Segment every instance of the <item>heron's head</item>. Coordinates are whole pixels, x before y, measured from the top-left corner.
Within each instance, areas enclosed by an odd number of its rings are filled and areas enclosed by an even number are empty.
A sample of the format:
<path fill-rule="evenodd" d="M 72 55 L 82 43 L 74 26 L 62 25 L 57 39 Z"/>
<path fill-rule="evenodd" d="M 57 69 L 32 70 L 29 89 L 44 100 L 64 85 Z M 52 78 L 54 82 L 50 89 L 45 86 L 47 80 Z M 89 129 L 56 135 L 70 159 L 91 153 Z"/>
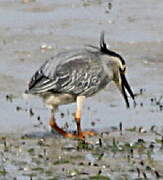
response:
<path fill-rule="evenodd" d="M 129 95 L 130 95 L 134 102 L 135 104 L 135 100 L 134 95 L 128 82 L 126 78 L 126 67 L 125 60 L 117 53 L 108 49 L 106 44 L 104 40 L 104 32 L 101 33 L 100 44 L 100 48 L 101 52 L 109 56 L 110 57 L 108 61 L 109 66 L 112 67 L 113 79 L 113 80 L 116 84 L 118 88 L 121 92 L 123 96 L 126 103 L 127 108 L 129 108 L 129 103 L 127 93 L 127 91 Z"/>

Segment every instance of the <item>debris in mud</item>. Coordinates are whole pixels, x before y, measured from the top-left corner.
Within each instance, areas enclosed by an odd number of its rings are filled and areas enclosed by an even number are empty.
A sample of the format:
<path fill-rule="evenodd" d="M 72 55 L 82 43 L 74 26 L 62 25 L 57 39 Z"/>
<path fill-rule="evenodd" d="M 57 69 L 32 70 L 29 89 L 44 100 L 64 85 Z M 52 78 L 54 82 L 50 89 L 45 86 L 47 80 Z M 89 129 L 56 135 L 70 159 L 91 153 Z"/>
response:
<path fill-rule="evenodd" d="M 43 138 L 41 138 L 40 140 L 39 138 L 38 145 L 42 146 L 46 146 L 46 140 Z"/>
<path fill-rule="evenodd" d="M 142 88 L 139 90 L 140 91 L 134 94 L 135 98 L 137 96 L 143 95 L 146 90 Z"/>
<path fill-rule="evenodd" d="M 27 176 L 39 179 L 41 177 L 45 179 L 57 178 L 71 178 L 82 179 L 89 176 L 89 179 L 108 179 L 110 178 L 117 179 L 124 176 L 124 174 L 131 179 L 142 178 L 147 178 L 151 179 L 156 178 L 158 179 L 162 177 L 163 173 L 163 168 L 160 159 L 158 158 L 162 153 L 161 147 L 163 143 L 162 139 L 159 134 L 159 129 L 155 127 L 152 131 L 140 134 L 139 127 L 135 127 L 130 131 L 123 130 L 123 134 L 120 134 L 119 131 L 111 131 L 103 137 L 97 136 L 83 141 L 79 141 L 68 139 L 61 137 L 54 138 L 54 137 L 43 138 L 33 137 L 30 135 L 22 137 L 17 136 L 2 136 L 0 139 L 0 151 L 4 153 L 0 153 L 0 161 L 4 161 L 2 168 L 0 165 L 0 177 L 16 177 L 21 174 L 22 178 Z M 10 171 L 10 167 L 14 167 L 15 172 Z"/>
<path fill-rule="evenodd" d="M 64 118 L 65 115 L 62 111 L 60 115 L 61 115 L 61 118 Z"/>
<path fill-rule="evenodd" d="M 19 106 L 16 106 L 16 111 L 19 111 L 23 109 Z"/>
<path fill-rule="evenodd" d="M 40 49 L 46 51 L 47 50 L 51 50 L 52 48 L 52 46 L 50 45 L 45 44 L 47 43 L 43 43 L 40 47 Z"/>
<path fill-rule="evenodd" d="M 92 126 L 95 126 L 96 123 L 93 121 L 91 123 Z"/>
<path fill-rule="evenodd" d="M 43 126 L 43 122 L 41 120 L 40 116 L 37 116 L 37 119 L 38 123 L 33 125 L 35 127 L 42 127 Z"/>
<path fill-rule="evenodd" d="M 13 102 L 14 96 L 13 94 L 7 94 L 6 96 L 6 100 L 10 102 Z"/>
<path fill-rule="evenodd" d="M 122 123 L 121 121 L 119 125 L 120 135 L 122 135 Z"/>
<path fill-rule="evenodd" d="M 143 102 L 141 102 L 140 105 L 140 107 L 143 107 Z"/>
<path fill-rule="evenodd" d="M 32 108 L 30 108 L 29 111 L 30 117 L 34 116 L 34 113 Z"/>
<path fill-rule="evenodd" d="M 105 13 L 108 13 L 106 14 L 110 13 L 110 12 L 112 8 L 112 3 L 110 1 L 107 5 L 107 10 L 106 8 Z"/>
<path fill-rule="evenodd" d="M 72 169 L 74 170 L 70 170 L 68 173 L 68 177 L 72 177 L 78 175 L 79 173 L 80 172 L 76 169 Z"/>
<path fill-rule="evenodd" d="M 69 126 L 68 122 L 65 122 L 62 128 L 65 130 L 68 130 Z"/>
<path fill-rule="evenodd" d="M 110 1 L 108 4 L 108 9 L 111 10 L 112 8 L 112 3 Z"/>
<path fill-rule="evenodd" d="M 102 140 L 103 139 L 99 138 L 99 143 L 98 143 L 101 148 L 103 144 L 102 145 Z"/>
<path fill-rule="evenodd" d="M 147 132 L 143 127 L 139 127 L 138 132 L 141 133 L 147 133 Z"/>

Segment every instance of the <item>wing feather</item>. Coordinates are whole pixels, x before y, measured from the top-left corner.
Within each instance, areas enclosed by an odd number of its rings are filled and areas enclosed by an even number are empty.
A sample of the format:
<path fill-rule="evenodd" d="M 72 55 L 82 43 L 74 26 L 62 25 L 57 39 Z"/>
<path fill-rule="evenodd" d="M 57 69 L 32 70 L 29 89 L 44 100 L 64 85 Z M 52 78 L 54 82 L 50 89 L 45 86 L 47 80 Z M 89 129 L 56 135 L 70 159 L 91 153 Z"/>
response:
<path fill-rule="evenodd" d="M 77 52 L 70 53 L 68 54 L 64 53 L 63 56 L 59 55 L 45 62 L 40 68 L 34 75 L 31 79 L 30 83 L 29 84 L 29 92 L 35 94 L 45 93 L 49 91 L 51 91 L 57 93 L 66 93 L 76 95 L 80 95 L 78 94 L 89 96 L 95 93 L 100 89 L 101 85 L 105 86 L 106 84 L 107 75 L 104 72 L 104 70 L 100 63 L 99 59 L 98 54 L 89 52 L 90 51 L 82 51 L 82 52 L 75 53 Z"/>

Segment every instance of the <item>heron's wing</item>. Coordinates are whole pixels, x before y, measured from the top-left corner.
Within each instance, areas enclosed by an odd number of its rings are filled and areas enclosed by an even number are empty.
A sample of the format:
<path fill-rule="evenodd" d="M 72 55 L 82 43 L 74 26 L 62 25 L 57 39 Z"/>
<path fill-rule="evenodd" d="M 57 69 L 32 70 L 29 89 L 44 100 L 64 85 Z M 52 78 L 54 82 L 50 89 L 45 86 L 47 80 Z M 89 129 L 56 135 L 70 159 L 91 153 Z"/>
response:
<path fill-rule="evenodd" d="M 107 80 L 106 82 L 107 76 L 104 72 L 103 66 L 101 65 L 101 61 L 94 56 L 90 56 L 88 57 L 84 57 L 81 59 L 76 59 L 72 61 L 70 61 L 58 67 L 56 72 L 58 76 L 59 77 L 65 77 L 63 78 L 59 78 L 59 86 L 58 92 L 65 93 L 69 93 L 75 95 L 81 95 L 90 96 L 92 95 L 102 88 L 107 84 Z"/>
<path fill-rule="evenodd" d="M 29 90 L 30 92 L 35 94 L 44 93 L 50 91 L 52 91 L 56 93 L 67 93 L 71 94 L 76 95 L 82 94 L 88 96 L 94 94 L 98 89 L 104 87 L 106 82 L 105 80 L 106 76 L 103 69 L 97 56 L 93 54 L 91 54 L 87 52 L 87 53 L 81 55 L 77 54 L 75 54 L 66 60 L 55 65 L 53 61 L 49 61 L 45 62 L 42 66 L 34 75 L 31 80 L 29 84 Z"/>
<path fill-rule="evenodd" d="M 50 61 L 46 61 L 35 73 L 31 79 L 29 83 L 28 90 L 26 91 L 32 94 L 38 94 L 46 92 L 52 88 L 55 88 L 56 85 L 55 85 L 57 81 L 57 77 L 55 80 L 55 78 L 51 78 L 49 74 L 47 74 L 47 69 L 49 69 L 50 63 Z"/>

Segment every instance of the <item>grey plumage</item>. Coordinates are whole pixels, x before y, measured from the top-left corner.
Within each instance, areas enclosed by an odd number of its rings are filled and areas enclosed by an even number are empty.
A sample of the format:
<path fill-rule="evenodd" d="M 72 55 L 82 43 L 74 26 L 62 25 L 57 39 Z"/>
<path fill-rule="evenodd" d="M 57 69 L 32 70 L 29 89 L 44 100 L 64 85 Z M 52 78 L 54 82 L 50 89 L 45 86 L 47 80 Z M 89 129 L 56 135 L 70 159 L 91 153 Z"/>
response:
<path fill-rule="evenodd" d="M 102 61 L 101 58 L 103 54 L 99 51 L 93 51 L 86 49 L 81 50 L 76 50 L 66 51 L 62 53 L 57 54 L 56 56 L 45 62 L 32 78 L 29 84 L 29 88 L 28 92 L 34 94 L 40 94 L 48 92 L 59 93 L 65 93 L 75 95 L 79 95 L 90 96 L 94 94 L 105 87 L 111 79 L 105 71 L 103 65 L 101 65 Z"/>
<path fill-rule="evenodd" d="M 94 95 L 106 86 L 109 82 L 114 81 L 118 87 L 121 91 L 126 101 L 127 107 L 129 107 L 129 103 L 124 87 L 126 88 L 133 99 L 135 98 L 130 88 L 124 75 L 126 67 L 124 59 L 120 55 L 115 52 L 108 49 L 104 41 L 104 33 L 101 33 L 100 48 L 90 45 L 85 48 L 81 49 L 71 50 L 67 50 L 60 53 L 46 61 L 38 70 L 31 79 L 29 86 L 25 93 L 33 94 L 41 96 L 45 99 L 52 95 L 55 97 L 60 96 L 60 101 L 57 101 L 55 98 L 47 104 L 54 104 L 51 106 L 58 106 L 59 104 L 63 104 L 75 101 L 77 96 L 84 96 L 88 97 Z M 61 95 L 67 97 L 63 100 Z M 124 85 L 121 84 L 124 83 Z"/>
<path fill-rule="evenodd" d="M 51 116 L 49 122 L 49 126 L 65 137 L 83 139 L 85 138 L 85 135 L 95 135 L 95 133 L 91 131 L 82 131 L 80 122 L 82 111 L 83 105 L 85 98 L 91 96 L 95 94 L 101 90 L 108 84 L 112 81 L 116 84 L 123 96 L 125 100 L 127 108 L 129 105 L 128 97 L 126 91 L 126 89 L 134 101 L 134 95 L 129 85 L 125 76 L 126 65 L 124 59 L 117 53 L 108 49 L 104 41 L 104 34 L 102 32 L 100 42 L 100 48 L 90 45 L 83 49 L 71 50 L 64 51 L 49 59 L 39 68 L 31 79 L 26 93 L 28 93 L 41 96 L 46 104 L 51 108 Z M 55 112 L 58 106 L 58 105 L 71 103 L 76 101 L 76 110 L 74 118 L 77 126 L 77 134 L 67 132 L 58 126 L 55 116 Z"/>

